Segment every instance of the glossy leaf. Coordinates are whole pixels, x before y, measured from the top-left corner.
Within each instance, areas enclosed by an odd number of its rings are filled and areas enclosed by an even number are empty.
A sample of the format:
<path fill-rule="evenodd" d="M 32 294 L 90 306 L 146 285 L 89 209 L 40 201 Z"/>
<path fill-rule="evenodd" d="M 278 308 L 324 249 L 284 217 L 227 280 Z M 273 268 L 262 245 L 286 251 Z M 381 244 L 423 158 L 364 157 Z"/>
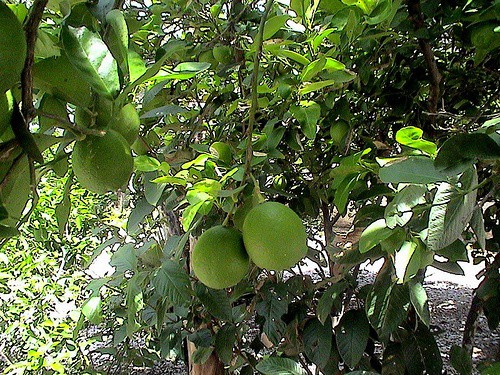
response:
<path fill-rule="evenodd" d="M 386 341 L 392 332 L 394 332 L 406 317 L 409 304 L 409 295 L 407 286 L 396 284 L 392 279 L 391 268 L 387 263 L 378 275 L 368 295 L 366 302 L 366 314 L 371 324 L 377 331 L 382 340 Z"/>
<path fill-rule="evenodd" d="M 435 183 L 441 181 L 446 181 L 455 174 L 452 170 L 448 173 L 441 171 L 436 168 L 432 159 L 424 157 L 408 157 L 384 166 L 379 170 L 380 179 L 385 183 L 403 183 L 424 184 Z"/>
<path fill-rule="evenodd" d="M 273 357 L 269 357 L 264 359 L 257 364 L 256 369 L 261 373 L 265 375 L 306 375 L 305 371 L 302 369 L 300 365 L 291 359 L 287 358 Z"/>
<path fill-rule="evenodd" d="M 469 169 L 461 176 L 460 181 L 460 192 L 455 185 L 445 182 L 439 184 L 429 216 L 429 228 L 427 238 L 427 245 L 430 251 L 436 251 L 445 247 L 457 240 L 471 219 L 475 205 L 477 193 L 475 189 L 466 194 L 468 190 L 477 185 L 478 181 L 478 177 L 475 169 Z"/>
<path fill-rule="evenodd" d="M 337 347 L 344 362 L 349 368 L 353 369 L 361 359 L 365 350 L 368 341 L 370 328 L 365 312 L 361 310 L 350 310 L 344 314 L 335 330 Z"/>
<path fill-rule="evenodd" d="M 332 343 L 333 333 L 330 319 L 326 319 L 326 324 L 322 324 L 319 320 L 313 318 L 305 325 L 303 334 L 304 350 L 306 355 L 313 363 L 322 368 L 327 364 L 332 347 Z"/>
<path fill-rule="evenodd" d="M 286 23 L 290 17 L 287 15 L 281 15 L 277 16 L 271 17 L 267 19 L 264 27 L 263 36 L 263 40 L 265 40 L 269 39 L 275 35 Z"/>
<path fill-rule="evenodd" d="M 120 89 L 117 64 L 108 48 L 98 35 L 92 32 L 85 27 L 75 28 L 71 26 L 66 26 L 62 28 L 61 35 L 62 42 L 66 52 L 72 64 L 82 73 L 89 84 L 98 92 L 109 97 L 114 97 Z"/>
<path fill-rule="evenodd" d="M 388 228 L 384 219 L 379 219 L 368 226 L 363 232 L 359 240 L 359 251 L 362 253 L 366 253 L 385 239 L 387 239 L 393 233 L 392 229 Z"/>
<path fill-rule="evenodd" d="M 411 282 L 409 285 L 410 296 L 410 300 L 421 321 L 429 328 L 430 322 L 430 313 L 427 294 L 422 284 L 418 282 Z"/>
<path fill-rule="evenodd" d="M 190 282 L 189 277 L 179 264 L 169 260 L 163 262 L 163 264 L 161 268 L 152 279 L 152 283 L 157 293 L 161 296 L 167 297 L 170 303 L 178 306 L 188 304 L 190 297 Z"/>
<path fill-rule="evenodd" d="M 461 375 L 471 375 L 473 368 L 472 359 L 466 349 L 456 345 L 453 345 L 450 350 L 450 361 L 454 369 Z"/>
<path fill-rule="evenodd" d="M 319 121 L 321 113 L 321 108 L 316 102 L 312 101 L 302 101 L 299 106 L 294 105 L 289 108 L 294 118 L 297 120 L 301 127 L 302 131 L 307 138 L 312 139 L 316 137 L 318 121 Z"/>
<path fill-rule="evenodd" d="M 440 169 L 448 169 L 464 165 L 466 166 L 470 164 L 474 163 L 478 160 L 487 159 L 500 159 L 500 146 L 492 138 L 485 134 L 481 133 L 473 133 L 471 134 L 460 134 L 452 137 L 446 141 L 439 150 L 438 154 L 435 160 L 436 167 Z"/>
<path fill-rule="evenodd" d="M 434 156 L 437 150 L 437 147 L 435 143 L 422 139 L 423 133 L 422 129 L 412 126 L 401 128 L 398 132 L 397 131 L 395 138 L 397 142 L 405 146 L 420 150 Z"/>

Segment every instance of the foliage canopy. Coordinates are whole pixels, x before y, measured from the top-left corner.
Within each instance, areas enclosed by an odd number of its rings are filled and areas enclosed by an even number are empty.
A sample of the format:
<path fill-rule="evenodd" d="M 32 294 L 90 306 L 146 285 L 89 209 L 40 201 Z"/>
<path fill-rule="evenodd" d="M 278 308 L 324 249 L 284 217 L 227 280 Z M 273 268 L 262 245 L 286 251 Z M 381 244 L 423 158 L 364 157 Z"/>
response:
<path fill-rule="evenodd" d="M 32 370 L 56 373 L 94 371 L 88 358 L 92 348 L 78 343 L 79 332 L 97 324 L 96 341 L 104 342 L 106 352 L 135 365 L 149 365 L 161 358 L 183 357 L 185 342 L 193 344 L 186 360 L 242 374 L 306 374 L 314 367 L 325 374 L 363 373 L 440 374 L 444 364 L 429 323 L 431 318 L 424 284 L 426 268 L 431 266 L 453 273 L 463 272 L 458 261 L 484 262 L 483 278 L 474 296 L 471 313 L 483 311 L 492 330 L 500 323 L 500 301 L 498 228 L 500 135 L 499 58 L 500 3 L 486 0 L 308 0 L 272 1 L 228 0 L 98 1 L 36 0 L 32 3 L 1 1 L 0 14 L 18 18 L 7 31 L 23 25 L 28 50 L 15 49 L 18 62 L 11 66 L 2 55 L 7 43 L 0 48 L 0 102 L 0 236 L 4 239 L 0 273 L 0 298 L 10 302 L 19 289 L 11 280 L 35 272 L 56 282 L 49 283 L 52 296 L 76 287 L 86 298 L 74 318 L 62 328 L 67 349 L 30 339 L 30 330 L 11 323 L 21 313 L 4 303 L 0 309 L 0 327 L 31 344 L 0 357 L 9 373 Z M 226 291 L 208 288 L 191 275 L 190 249 L 203 230 L 223 224 L 242 230 L 247 212 L 263 201 L 283 202 L 306 223 L 309 245 L 306 257 L 294 268 L 281 272 L 264 271 L 253 265 L 241 282 Z M 111 254 L 112 271 L 83 287 L 83 273 L 68 279 L 62 290 L 53 260 L 60 252 L 71 255 L 76 270 L 102 253 Z M 464 341 L 450 351 L 451 365 L 462 374 L 471 373 L 472 321 L 465 328 Z M 83 176 L 76 160 L 89 161 L 93 156 L 85 145 L 94 138 L 101 143 L 97 165 L 106 162 L 105 184 L 92 173 Z M 381 259 L 383 264 L 372 285 L 359 285 L 357 276 L 361 263 Z M 55 323 L 44 316 L 45 301 L 38 299 L 41 328 Z M 103 217 L 101 207 L 116 198 L 114 215 Z M 118 137 L 125 152 L 113 157 L 116 142 L 105 143 L 108 137 Z M 28 245 L 40 259 L 15 251 L 20 242 Z M 80 237 L 95 250 L 90 257 L 72 236 Z M 82 192 L 80 184 L 100 193 L 121 188 L 102 197 Z M 340 222 L 349 223 L 347 238 L 339 234 Z M 146 344 L 138 349 L 132 343 L 140 336 Z M 257 326 L 260 334 L 250 340 L 251 326 Z M 89 224 L 84 220 L 95 205 L 96 211 Z M 499 365 L 484 363 L 484 374 Z M 48 269 L 36 266 L 45 258 Z M 71 212 L 82 209 L 80 219 Z"/>

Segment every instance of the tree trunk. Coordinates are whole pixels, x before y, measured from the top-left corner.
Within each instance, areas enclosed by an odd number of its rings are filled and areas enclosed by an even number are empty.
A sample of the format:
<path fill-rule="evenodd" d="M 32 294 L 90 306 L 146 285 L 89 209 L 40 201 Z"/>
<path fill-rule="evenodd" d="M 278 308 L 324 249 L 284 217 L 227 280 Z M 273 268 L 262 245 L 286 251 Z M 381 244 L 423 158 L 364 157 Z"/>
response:
<path fill-rule="evenodd" d="M 188 341 L 187 342 L 188 348 L 189 370 L 189 375 L 224 375 L 225 373 L 223 364 L 218 357 L 214 350 L 205 363 L 201 364 L 195 364 L 192 360 L 193 353 L 195 352 L 196 348 L 194 344 Z"/>

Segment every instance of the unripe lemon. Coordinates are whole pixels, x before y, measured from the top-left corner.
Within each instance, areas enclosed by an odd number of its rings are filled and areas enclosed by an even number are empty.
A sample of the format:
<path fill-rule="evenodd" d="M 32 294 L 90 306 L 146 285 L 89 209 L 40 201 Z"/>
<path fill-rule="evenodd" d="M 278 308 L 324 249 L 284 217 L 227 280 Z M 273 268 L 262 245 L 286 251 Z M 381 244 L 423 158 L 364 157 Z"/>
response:
<path fill-rule="evenodd" d="M 108 191 L 113 191 L 119 189 L 127 183 L 133 170 L 133 160 L 129 146 L 125 139 L 118 133 L 109 129 L 104 137 L 94 136 L 87 136 L 84 140 L 76 142 L 72 155 L 73 169 L 76 177 L 83 187 L 94 192 L 102 194 Z"/>
<path fill-rule="evenodd" d="M 349 130 L 349 124 L 343 121 L 339 121 L 331 125 L 330 129 L 330 133 L 333 143 L 337 146 L 341 144 L 347 134 Z"/>
<path fill-rule="evenodd" d="M 20 80 L 20 76 L 23 69 L 26 57 L 27 45 L 24 32 L 21 24 L 16 16 L 4 2 L 0 0 L 0 89 L 0 93 L 3 93 Z"/>
<path fill-rule="evenodd" d="M 199 238 L 192 252 L 192 264 L 194 273 L 201 282 L 210 288 L 219 289 L 227 288 L 235 285 L 244 278 L 248 271 L 249 263 L 248 255 L 245 250 L 241 233 L 237 229 L 221 226 L 216 226 L 204 232 Z"/>
<path fill-rule="evenodd" d="M 137 137 L 139 133 L 140 127 L 140 120 L 139 115 L 135 108 L 133 104 L 130 103 L 122 107 L 117 116 L 114 117 L 110 120 L 109 125 L 110 128 L 118 132 L 125 138 L 129 145 L 133 144 Z"/>
<path fill-rule="evenodd" d="M 230 164 L 232 159 L 232 155 L 231 150 L 228 144 L 221 142 L 218 141 L 213 143 L 210 147 L 210 151 L 212 155 L 213 155 L 224 164 Z"/>
<path fill-rule="evenodd" d="M 307 236 L 304 225 L 296 213 L 285 205 L 275 202 L 265 202 L 253 208 L 246 216 L 243 226 L 243 237 L 246 250 L 253 262 L 258 266 L 265 269 L 278 271 L 290 268 L 306 255 L 307 251 L 307 247 L 306 242 Z"/>
<path fill-rule="evenodd" d="M 224 45 L 214 46 L 212 53 L 216 61 L 222 64 L 229 64 L 234 61 L 233 60 L 233 54 L 232 49 L 228 46 Z"/>

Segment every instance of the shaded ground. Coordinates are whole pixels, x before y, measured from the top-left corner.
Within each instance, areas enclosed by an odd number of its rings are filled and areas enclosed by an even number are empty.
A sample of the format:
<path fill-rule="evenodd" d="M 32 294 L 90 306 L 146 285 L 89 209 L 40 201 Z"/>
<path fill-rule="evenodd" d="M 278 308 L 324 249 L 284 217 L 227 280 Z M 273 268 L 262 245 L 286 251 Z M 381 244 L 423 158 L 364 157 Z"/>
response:
<path fill-rule="evenodd" d="M 473 288 L 479 283 L 469 271 L 467 277 L 455 277 L 453 283 L 444 279 L 451 278 L 446 274 L 430 269 L 429 281 L 424 284 L 429 297 L 432 319 L 431 324 L 437 340 L 445 365 L 444 369 L 447 374 L 457 374 L 449 364 L 449 352 L 452 345 L 460 345 L 466 318 L 472 298 Z M 485 317 L 481 315 L 478 322 L 473 353 L 474 364 L 487 360 L 498 359 L 500 352 L 500 330 L 490 332 Z M 187 374 L 185 366 L 182 362 L 174 363 L 165 361 L 156 364 L 152 369 L 130 369 L 126 374 L 143 375 L 182 375 Z M 367 270 L 361 270 L 359 277 L 361 283 L 373 281 L 374 275 L 372 267 Z"/>

